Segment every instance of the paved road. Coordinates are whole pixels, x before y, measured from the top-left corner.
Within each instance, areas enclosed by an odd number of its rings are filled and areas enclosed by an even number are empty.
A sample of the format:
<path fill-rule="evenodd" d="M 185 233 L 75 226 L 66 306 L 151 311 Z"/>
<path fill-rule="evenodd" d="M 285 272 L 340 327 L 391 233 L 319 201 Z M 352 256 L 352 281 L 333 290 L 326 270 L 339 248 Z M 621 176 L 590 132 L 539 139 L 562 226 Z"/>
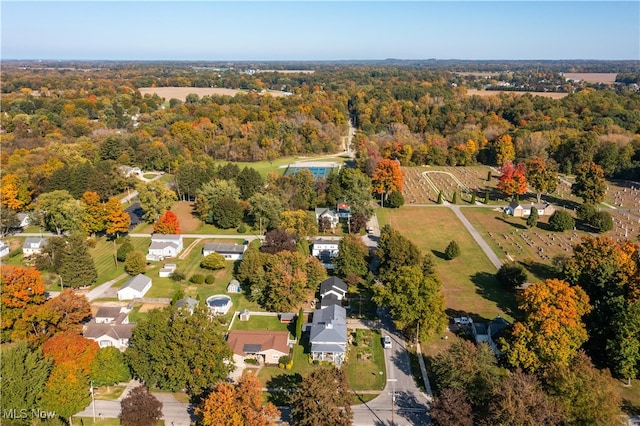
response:
<path fill-rule="evenodd" d="M 380 316 L 382 324 L 382 334 L 392 336 L 392 348 L 384 350 L 386 369 L 387 385 L 380 395 L 367 403 L 353 406 L 354 418 L 353 424 L 357 426 L 388 425 L 394 424 L 399 426 L 420 425 L 428 425 L 430 421 L 427 411 L 429 399 L 416 385 L 411 374 L 410 362 L 405 342 L 401 334 L 396 331 L 388 314 L 383 311 Z M 395 391 L 395 402 L 391 401 Z"/>

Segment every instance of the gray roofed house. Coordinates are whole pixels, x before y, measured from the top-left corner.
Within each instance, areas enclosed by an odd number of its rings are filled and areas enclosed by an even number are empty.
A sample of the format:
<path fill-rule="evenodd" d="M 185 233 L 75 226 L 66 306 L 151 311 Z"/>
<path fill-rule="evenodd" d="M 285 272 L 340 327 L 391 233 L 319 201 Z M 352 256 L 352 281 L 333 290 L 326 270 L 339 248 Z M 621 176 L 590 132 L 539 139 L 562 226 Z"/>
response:
<path fill-rule="evenodd" d="M 338 214 L 336 210 L 332 208 L 322 207 L 324 208 L 316 208 L 315 211 L 316 220 L 319 221 L 325 217 L 329 219 L 331 226 L 331 228 L 335 228 L 339 222 L 339 218 Z"/>
<path fill-rule="evenodd" d="M 142 274 L 138 274 L 127 281 L 117 292 L 119 300 L 131 300 L 137 298 L 142 298 L 151 287 L 152 285 L 152 279 Z"/>
<path fill-rule="evenodd" d="M 207 256 L 213 253 L 217 253 L 223 256 L 227 260 L 242 260 L 243 255 L 247 248 L 247 244 L 240 244 L 218 243 L 205 243 L 203 247 L 203 256 Z"/>
<path fill-rule="evenodd" d="M 128 314 L 130 310 L 125 307 L 111 307 L 103 306 L 98 308 L 95 316 L 84 328 L 83 334 L 85 338 L 96 341 L 100 347 L 106 347 L 113 346 L 123 351 L 127 348 L 129 343 L 135 323 L 129 323 Z"/>
<path fill-rule="evenodd" d="M 501 353 L 495 342 L 501 332 L 511 324 L 499 315 L 491 321 L 487 323 L 474 323 L 472 331 L 477 344 L 483 342 L 488 344 L 497 356 Z"/>
<path fill-rule="evenodd" d="M 177 301 L 175 306 L 180 309 L 181 308 L 187 309 L 192 315 L 194 311 L 197 306 L 198 306 L 200 302 L 196 299 L 189 297 L 185 298 L 184 298 Z"/>
<path fill-rule="evenodd" d="M 338 277 L 333 276 L 323 281 L 320 285 L 320 297 L 322 298 L 330 294 L 335 294 L 338 298 L 338 300 L 342 300 L 345 296 L 348 290 L 348 286 L 343 280 Z"/>
<path fill-rule="evenodd" d="M 28 237 L 23 244 L 22 250 L 24 256 L 28 257 L 34 254 L 41 254 L 47 242 L 47 239 L 42 237 Z"/>
<path fill-rule="evenodd" d="M 31 220 L 30 216 L 26 213 L 21 212 L 16 215 L 19 222 L 18 226 L 19 228 L 23 228 L 28 226 L 31 224 Z"/>
<path fill-rule="evenodd" d="M 318 309 L 314 312 L 312 322 L 310 333 L 311 353 L 313 360 L 334 362 L 339 367 L 344 360 L 346 353 L 347 337 L 346 314 L 346 310 L 340 306 L 335 304 L 328 307 Z"/>

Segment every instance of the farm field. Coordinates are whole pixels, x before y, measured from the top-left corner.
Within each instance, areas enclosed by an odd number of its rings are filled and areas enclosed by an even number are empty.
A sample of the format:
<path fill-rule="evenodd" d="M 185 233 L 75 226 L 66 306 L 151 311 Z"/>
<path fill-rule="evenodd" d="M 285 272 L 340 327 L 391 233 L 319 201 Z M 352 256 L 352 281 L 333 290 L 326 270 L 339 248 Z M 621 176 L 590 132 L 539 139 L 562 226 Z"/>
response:
<path fill-rule="evenodd" d="M 251 93 L 268 94 L 272 96 L 279 97 L 285 96 L 285 92 L 280 91 L 252 92 L 245 90 L 222 88 L 196 87 L 149 87 L 138 89 L 142 96 L 149 94 L 151 95 L 156 94 L 160 97 L 168 100 L 173 98 L 185 101 L 188 94 L 197 94 L 199 97 L 215 95 L 234 96 L 239 93 Z"/>
<path fill-rule="evenodd" d="M 424 252 L 434 253 L 437 273 L 442 280 L 448 316 L 470 316 L 477 320 L 489 320 L 500 314 L 511 321 L 511 315 L 516 305 L 513 295 L 502 290 L 495 279 L 496 269 L 450 209 L 446 207 L 410 207 L 406 206 L 396 210 L 386 209 L 377 209 L 376 212 L 380 226 L 388 224 L 412 241 Z M 448 243 L 453 240 L 459 244 L 461 253 L 459 257 L 450 261 L 444 260 L 444 251 Z"/>
<path fill-rule="evenodd" d="M 591 83 L 597 83 L 612 84 L 616 81 L 617 73 L 562 73 L 566 79 L 577 79 Z"/>
<path fill-rule="evenodd" d="M 510 91 L 488 90 L 468 89 L 466 94 L 469 96 L 475 95 L 482 96 L 496 96 L 503 93 L 514 94 L 518 94 L 520 95 L 528 93 L 534 96 L 538 96 L 547 97 L 553 99 L 561 99 L 569 95 L 568 93 L 556 92 L 540 92 L 518 91 Z"/>

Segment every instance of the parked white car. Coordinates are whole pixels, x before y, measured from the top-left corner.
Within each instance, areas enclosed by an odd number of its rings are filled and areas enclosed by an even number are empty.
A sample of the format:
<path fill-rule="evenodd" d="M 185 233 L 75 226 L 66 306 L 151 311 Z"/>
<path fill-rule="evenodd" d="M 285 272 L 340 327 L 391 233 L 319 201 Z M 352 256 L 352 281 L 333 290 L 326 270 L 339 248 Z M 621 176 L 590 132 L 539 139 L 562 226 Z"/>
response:
<path fill-rule="evenodd" d="M 473 320 L 471 318 L 467 317 L 457 317 L 459 318 L 454 318 L 454 323 L 458 325 L 464 325 L 466 326 L 471 325 L 473 324 Z"/>

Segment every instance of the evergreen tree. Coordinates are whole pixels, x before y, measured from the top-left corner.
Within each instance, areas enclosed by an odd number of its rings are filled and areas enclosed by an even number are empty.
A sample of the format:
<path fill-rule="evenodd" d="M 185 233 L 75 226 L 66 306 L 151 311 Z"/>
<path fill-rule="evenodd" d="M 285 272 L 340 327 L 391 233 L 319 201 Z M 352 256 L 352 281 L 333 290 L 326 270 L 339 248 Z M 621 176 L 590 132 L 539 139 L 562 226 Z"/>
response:
<path fill-rule="evenodd" d="M 451 241 L 448 245 L 445 250 L 445 257 L 447 260 L 451 260 L 460 255 L 460 250 L 459 246 L 456 241 Z"/>
<path fill-rule="evenodd" d="M 94 262 L 82 237 L 76 234 L 71 236 L 67 239 L 67 243 L 61 253 L 61 266 L 59 272 L 64 284 L 72 288 L 78 288 L 91 285 L 96 281 L 98 274 Z"/>
<path fill-rule="evenodd" d="M 437 200 L 437 204 L 443 204 L 443 198 L 442 191 L 439 191 Z"/>
<path fill-rule="evenodd" d="M 471 205 L 475 205 L 476 203 L 476 192 L 474 189 L 471 195 L 470 205 L 471 203 Z"/>
<path fill-rule="evenodd" d="M 531 212 L 526 221 L 527 227 L 532 228 L 536 227 L 539 217 L 539 215 L 536 207 L 532 206 L 531 208 Z"/>

